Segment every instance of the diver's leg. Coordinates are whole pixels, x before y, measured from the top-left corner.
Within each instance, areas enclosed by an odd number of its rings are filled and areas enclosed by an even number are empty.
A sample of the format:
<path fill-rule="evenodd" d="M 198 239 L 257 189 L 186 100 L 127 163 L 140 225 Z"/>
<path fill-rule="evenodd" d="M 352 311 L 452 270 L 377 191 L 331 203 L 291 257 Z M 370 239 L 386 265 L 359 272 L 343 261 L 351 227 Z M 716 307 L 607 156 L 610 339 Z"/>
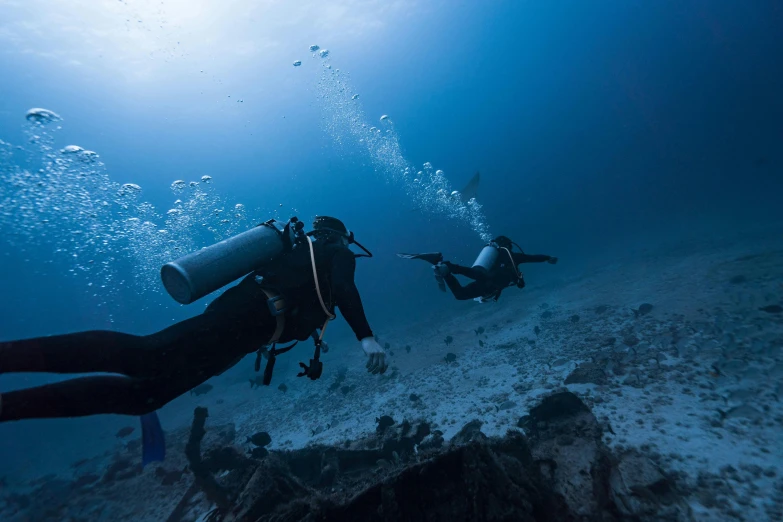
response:
<path fill-rule="evenodd" d="M 154 401 L 150 394 L 138 394 L 140 380 L 122 376 L 96 376 L 71 379 L 56 383 L 3 393 L 0 414 L 0 422 L 14 421 L 23 419 L 77 417 L 96 414 L 116 414 L 139 415 L 155 410 L 161 401 Z"/>
<path fill-rule="evenodd" d="M 149 342 L 158 348 L 145 351 L 151 355 L 137 368 L 146 378 L 135 378 L 124 376 L 93 376 L 77 378 L 26 389 L 3 393 L 1 397 L 0 422 L 34 418 L 76 417 L 99 414 L 141 415 L 154 411 L 236 363 L 241 356 L 258 348 L 260 336 L 267 341 L 274 331 L 274 318 L 269 321 L 260 321 L 243 325 L 221 320 L 219 328 L 204 328 L 213 322 L 204 320 L 187 332 L 179 332 L 176 324 L 174 332 L 167 329 L 151 336 Z"/>
<path fill-rule="evenodd" d="M 453 274 L 448 274 L 444 276 L 445 282 L 457 300 L 468 300 L 483 296 L 487 294 L 485 286 L 480 283 L 474 281 L 463 287 Z"/>
<path fill-rule="evenodd" d="M 109 331 L 91 331 L 0 343 L 0 374 L 17 372 L 72 373 L 117 373 L 140 378 L 151 378 L 168 368 L 201 365 L 209 366 L 215 353 L 233 351 L 238 355 L 248 349 L 245 345 L 250 343 L 253 352 L 260 344 L 252 342 L 255 337 L 261 342 L 269 338 L 274 330 L 274 320 L 268 312 L 260 317 L 248 317 L 248 312 L 244 311 L 232 317 L 210 313 L 204 313 L 176 324 L 149 336 L 138 336 Z"/>
<path fill-rule="evenodd" d="M 482 268 L 476 268 L 463 266 L 448 262 L 443 262 L 448 268 L 450 273 L 457 275 L 461 275 L 472 279 L 478 281 L 485 279 L 486 271 Z"/>
<path fill-rule="evenodd" d="M 122 376 L 94 376 L 70 379 L 56 383 L 20 390 L 3 393 L 1 397 L 0 422 L 39 418 L 54 418 L 77 417 L 100 414 L 141 415 L 157 410 L 175 398 L 208 379 L 212 375 L 189 373 L 183 368 L 183 372 L 154 379 L 138 379 Z"/>
<path fill-rule="evenodd" d="M 76 333 L 5 342 L 0 343 L 0 373 L 25 372 L 68 373 L 84 373 L 95 372 L 122 373 L 124 362 L 138 356 L 140 347 L 144 344 L 142 337 L 111 331 L 87 331 Z"/>

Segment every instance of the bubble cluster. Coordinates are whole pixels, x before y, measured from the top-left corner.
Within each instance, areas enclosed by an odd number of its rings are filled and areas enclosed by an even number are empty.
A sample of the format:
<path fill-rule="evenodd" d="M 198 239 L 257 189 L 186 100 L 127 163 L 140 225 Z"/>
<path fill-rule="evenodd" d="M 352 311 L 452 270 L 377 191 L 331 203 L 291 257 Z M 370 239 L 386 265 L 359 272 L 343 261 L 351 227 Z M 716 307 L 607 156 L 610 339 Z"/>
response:
<path fill-rule="evenodd" d="M 248 228 L 249 222 L 244 204 L 227 205 L 215 191 L 212 176 L 203 174 L 198 181 L 174 180 L 170 187 L 174 197 L 173 207 L 160 214 L 152 204 L 143 200 L 144 192 L 141 186 L 132 182 L 121 183 L 111 180 L 97 153 L 75 145 L 55 148 L 56 133 L 61 128 L 47 125 L 62 118 L 47 109 L 31 109 L 27 114 L 27 149 L 0 142 L 0 240 L 15 247 L 16 251 L 23 252 L 32 247 L 50 247 L 55 256 L 67 259 L 70 264 L 69 273 L 87 277 L 86 286 L 95 292 L 102 291 L 108 302 L 114 289 L 126 279 L 125 274 L 116 273 L 117 260 L 127 260 L 133 266 L 135 287 L 144 291 L 160 292 L 159 269 L 164 263 Z"/>
<path fill-rule="evenodd" d="M 323 66 L 318 84 L 318 97 L 321 103 L 325 130 L 339 146 L 361 151 L 370 161 L 376 172 L 388 181 L 400 184 L 418 209 L 462 221 L 487 242 L 491 237 L 482 207 L 475 199 L 465 202 L 460 193 L 453 188 L 442 170 L 435 170 L 429 162 L 424 163 L 420 171 L 404 157 L 398 136 L 388 115 L 382 115 L 378 127 L 370 125 L 358 101 L 359 96 L 351 86 L 346 76 L 332 69 L 328 59 L 322 62 Z"/>

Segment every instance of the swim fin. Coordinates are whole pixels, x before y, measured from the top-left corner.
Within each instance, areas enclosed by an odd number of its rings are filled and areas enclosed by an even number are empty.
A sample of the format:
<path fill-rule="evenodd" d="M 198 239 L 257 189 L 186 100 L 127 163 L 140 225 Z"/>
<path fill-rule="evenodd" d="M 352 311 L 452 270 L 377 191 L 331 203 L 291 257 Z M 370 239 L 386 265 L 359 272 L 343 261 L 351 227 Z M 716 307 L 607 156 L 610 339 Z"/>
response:
<path fill-rule="evenodd" d="M 158 418 L 157 413 L 153 411 L 140 417 L 142 432 L 142 465 L 145 466 L 152 462 L 158 461 L 162 462 L 165 458 L 165 437 Z"/>
<path fill-rule="evenodd" d="M 435 265 L 443 261 L 443 257 L 442 253 L 436 252 L 434 253 L 408 254 L 400 253 L 397 254 L 398 257 L 406 259 L 419 259 Z"/>

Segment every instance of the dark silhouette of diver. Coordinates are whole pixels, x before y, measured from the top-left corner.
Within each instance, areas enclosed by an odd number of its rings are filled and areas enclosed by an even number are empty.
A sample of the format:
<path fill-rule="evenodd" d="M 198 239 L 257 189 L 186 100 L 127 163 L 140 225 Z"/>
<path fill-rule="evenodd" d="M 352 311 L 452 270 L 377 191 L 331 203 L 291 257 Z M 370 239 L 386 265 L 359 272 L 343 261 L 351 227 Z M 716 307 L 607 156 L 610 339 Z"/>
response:
<path fill-rule="evenodd" d="M 302 363 L 303 373 L 312 379 L 320 377 L 319 343 L 328 320 L 334 318 L 334 306 L 339 308 L 368 357 L 367 368 L 373 374 L 385 372 L 387 366 L 383 349 L 376 342 L 365 315 L 360 295 L 354 282 L 355 254 L 348 248 L 354 237 L 338 219 L 321 216 L 314 221 L 312 233 L 301 233 L 302 244 L 275 259 L 262 273 L 252 272 L 211 302 L 203 313 L 150 335 L 140 336 L 111 331 L 89 331 L 0 343 L 0 374 L 17 372 L 76 373 L 101 373 L 118 374 L 79 377 L 51 384 L 3 393 L 0 397 L 0 422 L 37 418 L 76 417 L 99 414 L 145 415 L 153 412 L 177 397 L 233 366 L 246 355 L 259 351 L 258 369 L 261 348 L 272 345 L 271 360 L 285 349 L 275 351 L 274 344 L 305 340 L 313 336 L 316 340 L 316 354 L 309 367 Z M 320 328 L 321 336 L 314 334 Z"/>
<path fill-rule="evenodd" d="M 432 264 L 436 280 L 444 293 L 447 285 L 457 300 L 466 300 L 473 299 L 481 302 L 489 300 L 497 301 L 505 288 L 512 286 L 524 289 L 525 283 L 523 276 L 517 266 L 523 263 L 536 263 L 547 262 L 551 264 L 557 263 L 558 258 L 546 255 L 531 255 L 523 253 L 518 245 L 505 236 L 498 236 L 487 244 L 471 267 L 463 266 L 443 260 L 442 253 L 408 254 L 398 254 L 399 257 L 410 259 L 420 259 Z M 454 275 L 461 275 L 474 280 L 463 287 Z M 520 252 L 512 251 L 516 245 Z"/>

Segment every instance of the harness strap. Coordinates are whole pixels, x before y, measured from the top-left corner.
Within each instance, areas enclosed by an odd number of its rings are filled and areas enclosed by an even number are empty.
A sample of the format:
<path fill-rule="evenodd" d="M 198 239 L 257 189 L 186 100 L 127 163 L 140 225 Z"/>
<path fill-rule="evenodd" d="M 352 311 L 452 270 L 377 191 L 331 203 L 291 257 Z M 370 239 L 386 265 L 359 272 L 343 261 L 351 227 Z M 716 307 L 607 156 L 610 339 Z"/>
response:
<path fill-rule="evenodd" d="M 505 247 L 501 247 L 501 249 L 505 251 L 508 255 L 511 262 L 511 265 L 515 272 L 517 279 L 517 281 L 519 281 L 523 278 L 522 274 L 518 271 L 512 254 L 509 249 Z"/>
<path fill-rule="evenodd" d="M 315 286 L 320 305 L 327 317 L 327 321 L 322 329 L 319 339 L 320 341 L 323 337 L 325 326 L 328 322 L 336 317 L 334 314 L 329 311 L 324 302 L 321 292 L 317 273 L 312 239 L 308 236 L 307 237 L 309 247 L 311 263 Z"/>
<path fill-rule="evenodd" d="M 275 316 L 276 322 L 276 327 L 272 337 L 268 340 L 267 344 L 273 344 L 277 342 L 282 335 L 285 325 L 285 316 L 282 312 Z M 285 303 L 283 299 L 275 299 L 281 296 L 265 288 L 262 288 L 262 290 L 269 300 L 268 302 L 274 302 L 275 308 L 279 311 L 285 307 Z"/>

